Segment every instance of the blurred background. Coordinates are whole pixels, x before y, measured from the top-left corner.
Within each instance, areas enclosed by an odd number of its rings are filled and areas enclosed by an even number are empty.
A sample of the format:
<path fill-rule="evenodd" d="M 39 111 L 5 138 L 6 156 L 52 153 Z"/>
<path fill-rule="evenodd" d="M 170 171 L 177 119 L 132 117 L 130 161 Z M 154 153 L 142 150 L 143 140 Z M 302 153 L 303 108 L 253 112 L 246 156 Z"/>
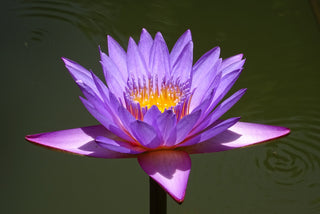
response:
<path fill-rule="evenodd" d="M 223 59 L 242 52 L 247 60 L 242 74 L 233 89 L 248 88 L 246 95 L 232 109 L 226 116 L 242 116 L 240 120 L 289 127 L 293 132 L 287 137 L 257 146 L 218 153 L 192 156 L 192 168 L 185 200 L 181 206 L 168 197 L 168 213 L 186 214 L 201 213 L 234 214 L 277 214 L 281 213 L 300 214 L 320 214 L 320 68 L 320 1 L 282 0 L 257 1 L 253 0 L 235 1 L 171 0 L 15 0 L 1 2 L 1 70 L 2 116 L 1 141 L 0 213 L 21 213 L 25 214 L 50 213 L 148 213 L 148 177 L 141 169 L 135 159 L 110 160 L 89 158 L 51 151 L 31 144 L 24 140 L 24 135 L 98 124 L 84 108 L 78 97 L 81 93 L 60 60 L 62 56 L 73 59 L 102 77 L 102 72 L 99 62 L 98 45 L 107 52 L 106 35 L 112 35 L 125 49 L 130 35 L 137 41 L 143 26 L 153 35 L 160 30 L 170 49 L 179 36 L 191 28 L 194 44 L 194 61 L 214 46 L 220 46 Z"/>

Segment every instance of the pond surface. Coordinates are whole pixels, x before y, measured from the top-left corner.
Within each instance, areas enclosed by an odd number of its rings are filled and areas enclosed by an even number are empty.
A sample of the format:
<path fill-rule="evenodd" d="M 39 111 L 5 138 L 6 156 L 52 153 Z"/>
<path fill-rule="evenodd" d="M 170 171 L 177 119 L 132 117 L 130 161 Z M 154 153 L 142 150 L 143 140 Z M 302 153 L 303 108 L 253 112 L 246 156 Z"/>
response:
<path fill-rule="evenodd" d="M 75 60 L 101 76 L 98 45 L 106 52 L 106 34 L 112 35 L 125 48 L 130 35 L 137 39 L 144 26 L 152 35 L 161 30 L 170 48 L 185 29 L 192 29 L 195 60 L 214 46 L 220 46 L 224 58 L 243 52 L 246 59 L 245 69 L 233 89 L 248 88 L 246 95 L 226 116 L 242 116 L 241 121 L 246 121 L 290 127 L 292 133 L 287 137 L 257 146 L 218 153 L 192 156 L 192 168 L 185 200 L 181 206 L 168 197 L 168 213 L 271 214 L 285 213 L 296 214 L 320 214 L 320 68 L 320 22 L 319 1 L 275 0 L 257 2 L 253 0 L 216 2 L 199 0 L 155 1 L 51 0 L 16 1 L 7 1 L 1 5 L 1 51 L 2 78 L 1 91 L 4 96 L 2 107 L 2 164 L 0 213 L 78 213 L 148 213 L 148 177 L 140 168 L 135 159 L 108 160 L 81 157 L 52 151 L 31 145 L 23 139 L 26 134 L 36 133 L 98 124 L 77 99 L 80 93 L 61 61 L 62 56 Z"/>

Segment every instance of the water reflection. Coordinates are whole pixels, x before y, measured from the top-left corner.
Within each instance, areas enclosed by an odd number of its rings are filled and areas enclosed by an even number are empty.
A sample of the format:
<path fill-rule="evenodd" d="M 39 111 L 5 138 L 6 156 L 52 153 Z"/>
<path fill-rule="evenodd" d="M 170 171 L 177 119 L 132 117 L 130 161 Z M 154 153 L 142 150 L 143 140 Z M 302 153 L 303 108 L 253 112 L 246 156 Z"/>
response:
<path fill-rule="evenodd" d="M 31 20 L 38 25 L 37 28 L 47 29 L 49 25 L 42 20 L 55 21 L 59 21 L 68 23 L 79 29 L 83 33 L 91 40 L 98 40 L 97 43 L 105 39 L 106 34 L 112 35 L 121 45 L 125 46 L 129 36 L 136 32 L 137 38 L 142 27 L 147 27 L 149 32 L 165 30 L 166 35 L 175 32 L 178 25 L 175 21 L 176 12 L 176 8 L 181 8 L 179 1 L 172 3 L 164 1 L 158 0 L 150 2 L 148 1 L 136 1 L 124 0 L 121 2 L 114 0 L 109 1 L 91 0 L 34 0 L 30 1 L 21 1 L 20 5 L 17 9 L 18 16 Z M 32 30 L 31 40 L 41 41 L 42 37 L 36 30 Z M 136 7 L 137 3 L 144 5 L 141 7 Z M 123 32 L 118 32 L 120 28 Z M 189 4 L 183 4 L 184 7 Z M 135 16 L 133 19 L 129 17 Z M 155 25 L 157 29 L 153 29 Z M 182 29 L 185 30 L 184 26 Z"/>
<path fill-rule="evenodd" d="M 18 15 L 24 18 L 36 19 L 40 20 L 44 18 L 48 20 L 56 20 L 64 22 L 69 23 L 78 28 L 84 33 L 92 40 L 96 35 L 104 35 L 106 29 L 110 29 L 110 23 L 114 22 L 117 17 L 115 8 L 112 7 L 112 5 L 105 1 L 75 1 L 71 0 L 67 1 L 55 0 L 52 1 L 48 0 L 34 0 L 32 1 L 22 1 L 17 9 Z M 47 23 L 43 24 L 43 23 L 39 21 L 38 24 L 43 26 L 46 30 Z M 33 30 L 32 32 L 32 37 L 39 38 Z"/>

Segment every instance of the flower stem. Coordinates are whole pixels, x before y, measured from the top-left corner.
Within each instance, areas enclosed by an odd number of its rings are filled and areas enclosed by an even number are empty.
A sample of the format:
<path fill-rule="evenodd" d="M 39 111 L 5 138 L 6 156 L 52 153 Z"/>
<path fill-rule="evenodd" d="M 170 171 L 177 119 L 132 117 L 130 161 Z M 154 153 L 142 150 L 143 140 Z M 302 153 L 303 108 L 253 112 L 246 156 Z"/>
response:
<path fill-rule="evenodd" d="M 167 212 L 167 207 L 166 192 L 158 185 L 156 181 L 155 181 L 150 177 L 149 176 L 150 192 L 150 214 L 166 214 Z"/>

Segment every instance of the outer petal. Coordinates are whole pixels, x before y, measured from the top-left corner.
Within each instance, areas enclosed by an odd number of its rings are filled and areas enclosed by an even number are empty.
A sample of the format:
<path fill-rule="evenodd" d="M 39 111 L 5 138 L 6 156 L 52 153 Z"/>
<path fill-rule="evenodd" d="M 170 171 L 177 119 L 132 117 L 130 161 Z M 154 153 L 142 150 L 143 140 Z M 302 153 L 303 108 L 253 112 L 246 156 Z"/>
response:
<path fill-rule="evenodd" d="M 108 52 L 110 57 L 114 63 L 118 68 L 122 75 L 125 80 L 128 78 L 127 66 L 126 61 L 126 54 L 122 47 L 110 36 L 109 35 L 107 36 L 108 40 Z"/>
<path fill-rule="evenodd" d="M 264 142 L 282 137 L 290 133 L 290 129 L 284 127 L 274 126 L 259 124 L 242 122 L 238 122 L 227 130 L 223 132 L 211 139 L 202 143 L 187 147 L 181 149 L 191 154 L 202 153 L 207 153 L 218 152 L 248 146 L 255 144 Z"/>
<path fill-rule="evenodd" d="M 177 146 L 188 146 L 203 142 L 219 134 L 224 131 L 225 131 L 239 121 L 241 119 L 238 117 L 236 118 L 230 118 L 226 120 L 222 121 L 220 121 L 207 129 L 199 134 L 196 135 L 184 142 Z"/>
<path fill-rule="evenodd" d="M 99 146 L 100 145 L 102 147 L 112 151 L 129 154 L 137 154 L 141 153 L 145 151 L 146 150 L 140 147 L 136 146 L 135 146 L 128 142 L 125 142 L 108 138 L 103 136 L 98 136 L 95 140 Z"/>
<path fill-rule="evenodd" d="M 209 108 L 204 116 L 206 116 L 205 119 L 201 120 L 199 120 L 195 129 L 193 130 L 192 130 L 191 134 L 194 134 L 201 131 L 206 128 L 217 120 L 225 113 L 235 104 L 239 101 L 239 99 L 243 96 L 246 91 L 246 89 L 240 89 L 240 90 L 236 92 L 227 99 L 225 100 L 218 106 L 212 111 L 212 108 Z"/>
<path fill-rule="evenodd" d="M 87 85 L 99 96 L 100 96 L 100 94 L 92 78 L 92 76 L 90 72 L 86 69 L 80 65 L 73 61 L 65 58 L 61 58 L 64 62 L 66 67 L 69 71 L 71 75 L 75 82 L 81 81 L 82 82 Z"/>
<path fill-rule="evenodd" d="M 99 158 L 122 158 L 137 157 L 129 154 L 123 154 L 108 150 L 97 145 L 94 139 L 98 136 L 104 136 L 110 138 L 115 136 L 111 132 L 106 129 L 101 125 L 97 125 L 99 126 L 94 126 L 79 128 L 58 131 L 25 136 L 27 140 L 38 145 L 39 145 L 66 152 L 74 153 L 75 154 L 89 156 Z"/>
<path fill-rule="evenodd" d="M 192 71 L 193 57 L 193 43 L 191 40 L 185 47 L 178 58 L 173 66 L 171 76 L 172 76 L 174 80 L 178 79 L 183 83 L 190 79 L 191 69 Z"/>
<path fill-rule="evenodd" d="M 242 60 L 237 62 L 236 62 L 230 65 L 225 68 L 220 68 L 222 71 L 223 76 L 225 76 L 227 74 L 236 70 L 243 69 L 243 66 L 245 62 L 245 59 Z"/>
<path fill-rule="evenodd" d="M 191 41 L 192 41 L 191 31 L 189 30 L 187 30 L 177 41 L 171 51 L 170 56 L 170 63 L 172 67 L 176 62 L 177 59 L 180 55 L 185 46 Z"/>
<path fill-rule="evenodd" d="M 227 67 L 232 64 L 241 60 L 243 56 L 243 54 L 239 54 L 225 59 L 223 60 L 221 65 L 221 69 L 223 69 Z"/>
<path fill-rule="evenodd" d="M 216 89 L 212 103 L 211 103 L 209 108 L 214 108 L 223 98 L 228 92 L 234 84 L 238 78 L 241 72 L 241 70 L 237 70 L 232 72 L 231 72 L 222 77 L 221 81 L 220 81 L 219 85 Z"/>
<path fill-rule="evenodd" d="M 108 87 L 112 93 L 113 93 L 122 100 L 123 100 L 123 92 L 125 88 L 127 79 L 124 79 L 127 77 L 124 77 L 117 67 L 113 62 L 106 54 L 101 51 L 100 50 L 101 59 L 101 63 L 103 70 L 106 82 L 107 82 Z"/>
<path fill-rule="evenodd" d="M 158 151 L 146 153 L 138 155 L 138 161 L 143 170 L 161 186 L 173 199 L 180 203 L 184 200 L 186 188 L 191 167 L 191 160 L 188 154 L 182 151 L 166 150 L 161 150 L 163 151 Z"/>
<path fill-rule="evenodd" d="M 191 110 L 192 110 L 203 101 L 203 97 L 204 99 L 208 93 L 211 93 L 211 89 L 216 86 L 212 84 L 214 83 L 216 78 L 219 74 L 220 69 L 219 68 L 221 64 L 221 59 L 219 59 L 220 51 L 220 49 L 221 48 L 217 47 L 212 49 L 200 58 L 194 66 L 193 68 L 192 75 L 192 80 L 191 91 L 195 90 L 193 95 L 193 99 L 191 100 L 190 109 Z"/>

